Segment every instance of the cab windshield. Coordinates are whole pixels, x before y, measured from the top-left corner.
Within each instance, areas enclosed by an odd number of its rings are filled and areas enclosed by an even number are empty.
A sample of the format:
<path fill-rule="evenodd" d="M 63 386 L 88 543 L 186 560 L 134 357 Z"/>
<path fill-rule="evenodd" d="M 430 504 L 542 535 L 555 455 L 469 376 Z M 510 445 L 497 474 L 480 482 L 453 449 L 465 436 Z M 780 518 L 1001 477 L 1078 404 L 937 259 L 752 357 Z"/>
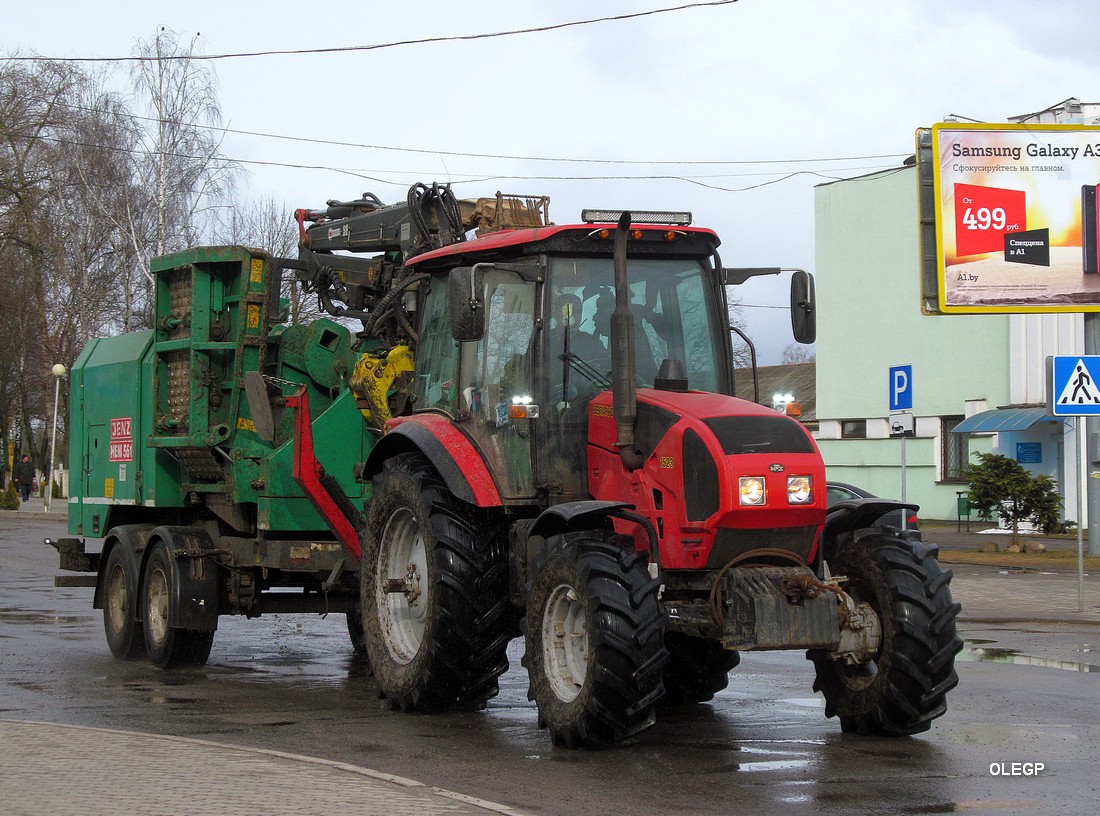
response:
<path fill-rule="evenodd" d="M 611 389 L 610 319 L 615 306 L 613 259 L 552 258 L 549 265 L 544 316 L 546 331 L 545 369 L 548 382 L 548 410 L 543 411 L 545 449 L 542 454 L 547 480 L 562 501 L 587 498 L 587 431 L 588 403 L 595 394 Z M 689 389 L 728 393 L 728 378 L 722 368 L 723 316 L 713 298 L 706 271 L 697 261 L 661 259 L 629 260 L 629 295 L 635 330 L 636 385 L 651 388 L 664 359 L 679 359 L 685 366 Z"/>
<path fill-rule="evenodd" d="M 711 290 L 701 265 L 695 260 L 629 260 L 629 297 L 635 325 L 635 353 L 639 386 L 651 386 L 663 360 L 677 359 L 684 363 L 691 390 L 725 391 L 726 376 L 720 374 L 722 330 L 715 327 L 715 321 L 722 318 L 709 310 L 707 292 Z M 549 365 L 551 393 L 569 401 L 574 391 L 598 391 L 610 387 L 610 318 L 615 306 L 613 261 L 609 259 L 553 258 L 549 268 Z"/>

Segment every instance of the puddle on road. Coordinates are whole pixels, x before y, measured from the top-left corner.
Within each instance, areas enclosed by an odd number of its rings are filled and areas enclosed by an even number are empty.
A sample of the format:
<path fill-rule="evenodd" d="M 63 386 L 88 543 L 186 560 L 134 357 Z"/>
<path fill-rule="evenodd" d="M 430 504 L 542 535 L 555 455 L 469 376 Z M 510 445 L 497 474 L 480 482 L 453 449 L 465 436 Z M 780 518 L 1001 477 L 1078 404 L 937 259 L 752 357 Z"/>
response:
<path fill-rule="evenodd" d="M 1100 672 L 1100 665 L 1077 661 L 1038 657 L 1022 654 L 1017 650 L 986 645 L 997 641 L 976 639 L 964 641 L 964 649 L 955 657 L 958 662 L 984 662 L 1043 667 L 1085 673 Z M 1087 644 L 1074 651 L 1086 653 L 1092 651 Z"/>
<path fill-rule="evenodd" d="M 92 617 L 85 615 L 64 615 L 48 610 L 31 610 L 15 608 L 0 608 L 0 623 L 31 624 L 48 624 L 64 626 L 84 625 L 92 622 Z"/>

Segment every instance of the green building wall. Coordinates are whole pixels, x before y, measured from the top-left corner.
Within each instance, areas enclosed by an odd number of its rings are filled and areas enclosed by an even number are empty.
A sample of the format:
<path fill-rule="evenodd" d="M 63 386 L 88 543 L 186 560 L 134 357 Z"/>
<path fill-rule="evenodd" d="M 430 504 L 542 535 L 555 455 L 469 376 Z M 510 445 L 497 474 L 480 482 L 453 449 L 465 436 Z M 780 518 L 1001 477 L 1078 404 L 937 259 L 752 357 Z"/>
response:
<path fill-rule="evenodd" d="M 886 436 L 889 411 L 889 371 L 892 366 L 911 365 L 916 437 L 905 440 L 905 498 L 920 505 L 922 518 L 955 519 L 958 493 L 966 484 L 941 481 L 941 417 L 959 417 L 975 410 L 1001 406 L 1009 402 L 1008 317 L 1004 315 L 923 315 L 921 310 L 918 190 L 915 166 L 906 166 L 868 176 L 821 185 L 815 191 L 816 231 L 816 277 L 818 304 L 817 391 L 818 440 L 830 479 L 851 482 L 884 497 L 901 498 L 903 440 Z M 867 439 L 839 439 L 839 421 L 867 419 Z M 991 450 L 991 437 L 970 437 L 969 452 Z"/>

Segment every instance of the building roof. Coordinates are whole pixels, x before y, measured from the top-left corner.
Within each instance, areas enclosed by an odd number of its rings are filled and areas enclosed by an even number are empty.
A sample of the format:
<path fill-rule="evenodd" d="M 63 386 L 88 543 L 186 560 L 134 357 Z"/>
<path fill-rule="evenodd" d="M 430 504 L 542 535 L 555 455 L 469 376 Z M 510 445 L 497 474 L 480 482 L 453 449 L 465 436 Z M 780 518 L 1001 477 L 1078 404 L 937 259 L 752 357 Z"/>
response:
<path fill-rule="evenodd" d="M 816 410 L 816 361 L 801 363 L 758 367 L 760 403 L 771 406 L 773 394 L 791 394 L 801 405 L 801 416 L 795 417 L 807 425 L 817 423 Z M 754 393 L 753 374 L 751 368 L 741 368 L 734 371 L 736 395 L 752 401 Z"/>

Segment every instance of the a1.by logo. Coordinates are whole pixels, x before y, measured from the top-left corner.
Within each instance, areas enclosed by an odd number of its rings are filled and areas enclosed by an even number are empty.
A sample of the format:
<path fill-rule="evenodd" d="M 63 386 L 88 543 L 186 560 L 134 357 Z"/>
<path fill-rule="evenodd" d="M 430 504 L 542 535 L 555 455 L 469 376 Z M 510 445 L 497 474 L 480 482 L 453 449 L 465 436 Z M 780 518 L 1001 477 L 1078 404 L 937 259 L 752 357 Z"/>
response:
<path fill-rule="evenodd" d="M 1026 197 L 1023 191 L 964 184 L 954 184 L 956 254 L 960 257 L 986 253 L 1003 253 L 1005 248 L 1005 234 L 1026 230 Z"/>

